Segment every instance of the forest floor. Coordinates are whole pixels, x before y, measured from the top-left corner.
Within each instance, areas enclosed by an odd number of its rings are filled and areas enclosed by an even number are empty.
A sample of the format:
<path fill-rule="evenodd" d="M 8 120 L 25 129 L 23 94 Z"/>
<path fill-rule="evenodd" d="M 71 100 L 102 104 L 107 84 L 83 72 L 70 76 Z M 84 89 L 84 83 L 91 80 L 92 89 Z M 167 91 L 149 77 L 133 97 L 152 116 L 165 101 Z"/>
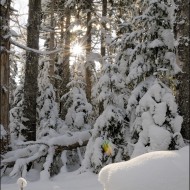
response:
<path fill-rule="evenodd" d="M 112 165 L 104 174 L 100 175 L 100 179 L 103 184 L 109 183 L 109 190 L 117 190 L 118 188 L 121 190 L 131 189 L 132 190 L 161 190 L 189 190 L 189 151 L 190 147 L 187 146 L 177 151 L 159 151 L 146 154 L 140 156 L 125 162 Z M 79 171 L 80 169 L 74 172 L 64 172 L 62 167 L 60 174 L 54 177 L 47 181 L 40 180 L 40 174 L 37 170 L 31 169 L 27 174 L 26 179 L 28 183 L 24 190 L 103 190 L 103 187 L 98 180 L 98 175 L 94 174 L 90 172 L 86 172 L 80 173 Z M 17 184 L 17 180 L 19 177 L 12 178 L 7 176 L 3 176 L 1 180 L 1 190 L 20 190 Z M 109 170 L 109 173 L 106 172 Z M 117 167 L 120 165 L 121 167 Z"/>
<path fill-rule="evenodd" d="M 70 172 L 68 173 L 61 173 L 55 177 L 48 181 L 40 181 L 42 180 L 34 181 L 27 181 L 28 184 L 24 190 L 103 190 L 103 188 L 99 182 L 98 181 L 98 175 L 88 172 L 87 172 L 80 174 L 77 172 Z M 4 178 L 2 179 L 1 190 L 19 190 L 18 186 L 16 182 L 16 179 L 11 179 L 7 177 L 6 179 Z M 36 177 L 35 175 L 35 171 L 32 172 L 34 173 L 30 175 L 32 176 L 27 176 L 31 179 L 29 180 L 36 178 L 38 174 L 36 172 Z"/>

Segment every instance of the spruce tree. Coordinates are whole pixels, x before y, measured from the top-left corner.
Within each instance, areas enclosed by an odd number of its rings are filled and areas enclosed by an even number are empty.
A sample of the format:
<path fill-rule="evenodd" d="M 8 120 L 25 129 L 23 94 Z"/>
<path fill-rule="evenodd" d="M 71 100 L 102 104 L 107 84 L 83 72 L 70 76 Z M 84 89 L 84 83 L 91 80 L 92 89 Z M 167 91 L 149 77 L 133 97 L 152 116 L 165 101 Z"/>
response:
<path fill-rule="evenodd" d="M 66 99 L 65 105 L 69 106 L 65 119 L 65 122 L 68 126 L 71 131 L 76 131 L 83 130 L 90 127 L 88 123 L 88 118 L 92 110 L 92 108 L 91 104 L 88 103 L 84 89 L 84 83 L 81 81 L 71 81 L 68 85 L 69 88 L 70 86 L 70 92 L 69 92 L 62 97 Z"/>
<path fill-rule="evenodd" d="M 83 165 L 88 168 L 92 168 L 94 173 L 98 173 L 102 167 L 106 165 L 111 163 L 116 162 L 127 159 L 127 153 L 125 148 L 125 144 L 127 139 L 126 133 L 127 129 L 126 116 L 124 106 L 126 102 L 125 91 L 125 84 L 124 79 L 119 73 L 117 65 L 106 64 L 103 69 L 103 74 L 96 86 L 97 97 L 99 101 L 103 101 L 104 105 L 104 109 L 103 113 L 99 116 L 94 125 L 94 128 L 92 132 L 92 136 L 89 141 L 87 148 Z"/>
<path fill-rule="evenodd" d="M 175 98 L 170 89 L 159 80 L 155 79 L 152 85 L 148 89 L 146 93 L 140 99 L 136 106 L 135 111 L 135 118 L 132 122 L 131 129 L 131 141 L 134 145 L 134 150 L 131 157 L 134 157 L 151 151 L 168 150 L 173 150 L 182 148 L 184 145 L 183 139 L 180 133 L 181 129 L 181 125 L 184 119 L 178 114 L 178 108 L 176 103 Z M 137 95 L 133 92 L 130 100 L 135 100 Z M 132 104 L 132 102 L 129 103 Z"/>
<path fill-rule="evenodd" d="M 24 119 L 23 116 L 23 94 L 23 84 L 21 83 L 16 89 L 14 92 L 13 96 L 14 98 L 13 103 L 13 107 L 10 111 L 10 121 L 9 125 L 10 131 L 11 136 L 10 134 L 11 147 L 14 149 L 16 147 L 16 143 L 24 141 L 25 139 L 22 135 L 22 130 L 26 128 L 25 127 L 22 123 Z"/>
<path fill-rule="evenodd" d="M 61 121 L 58 116 L 58 109 L 57 104 L 55 101 L 55 92 L 53 86 L 50 81 L 49 70 L 49 62 L 48 58 L 43 58 L 40 62 L 39 68 L 38 83 L 39 93 L 38 91 L 37 106 L 38 104 L 37 110 L 38 116 L 37 135 L 37 139 L 39 139 L 47 136 L 48 138 L 51 137 L 56 136 L 58 131 L 59 131 L 61 125 Z"/>
<path fill-rule="evenodd" d="M 140 150 L 139 145 L 141 140 L 141 153 L 158 149 L 176 149 L 182 146 L 183 144 L 180 134 L 179 135 L 180 140 L 174 140 L 175 133 L 176 131 L 172 128 L 171 120 L 178 116 L 178 112 L 176 107 L 174 111 L 170 110 L 169 106 L 166 101 L 161 98 L 158 101 L 157 97 L 164 96 L 165 93 L 170 97 L 173 105 L 177 106 L 175 102 L 174 97 L 172 94 L 177 84 L 174 76 L 181 71 L 176 62 L 176 56 L 175 51 L 177 46 L 174 36 L 174 27 L 176 6 L 173 0 L 169 1 L 155 0 L 157 1 L 146 0 L 141 8 L 142 14 L 141 14 L 133 19 L 133 31 L 127 36 L 126 40 L 130 42 L 135 42 L 134 46 L 131 51 L 128 62 L 129 64 L 129 68 L 127 78 L 127 83 L 130 89 L 134 89 L 130 96 L 127 108 L 127 113 L 130 119 L 130 128 L 132 144 L 137 143 L 134 149 L 134 153 L 130 145 L 128 146 L 132 156 L 141 154 L 136 152 L 136 149 Z M 144 116 L 149 125 L 157 124 L 160 127 L 153 129 L 160 131 L 163 135 L 167 133 L 168 137 L 168 141 L 165 147 L 154 147 L 151 140 L 147 138 L 150 138 L 149 133 L 144 126 L 143 122 Z M 166 110 L 165 117 L 165 121 L 163 118 L 163 122 L 158 124 L 154 119 L 154 111 L 161 109 L 161 105 L 164 110 Z M 151 107 L 148 103 L 140 110 L 140 104 L 150 93 L 151 89 L 154 89 L 154 94 L 150 96 L 150 100 L 153 99 Z M 179 122 L 176 124 L 179 130 L 177 132 L 180 133 L 182 120 L 179 115 Z M 146 134 L 146 140 L 142 140 L 141 134 Z M 157 85 L 158 89 L 155 88 L 155 81 L 159 81 Z M 166 92 L 167 87 L 173 89 Z M 162 139 L 161 135 L 158 135 L 159 140 L 158 141 Z M 152 113 L 147 117 L 148 112 Z M 173 116 L 170 112 L 174 114 Z M 165 133 L 163 130 L 164 127 Z"/>

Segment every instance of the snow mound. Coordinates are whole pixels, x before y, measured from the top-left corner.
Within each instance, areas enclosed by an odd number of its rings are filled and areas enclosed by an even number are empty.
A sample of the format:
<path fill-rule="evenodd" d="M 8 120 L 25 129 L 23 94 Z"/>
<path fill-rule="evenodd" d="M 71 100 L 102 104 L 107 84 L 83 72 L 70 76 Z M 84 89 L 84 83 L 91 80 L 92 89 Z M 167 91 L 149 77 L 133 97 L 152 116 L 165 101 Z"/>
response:
<path fill-rule="evenodd" d="M 189 190 L 189 145 L 177 151 L 159 151 L 147 153 L 125 162 L 116 163 L 105 166 L 99 173 L 99 179 L 100 183 L 104 186 L 104 190 L 128 190 L 126 189 L 135 190 L 179 190 Z"/>

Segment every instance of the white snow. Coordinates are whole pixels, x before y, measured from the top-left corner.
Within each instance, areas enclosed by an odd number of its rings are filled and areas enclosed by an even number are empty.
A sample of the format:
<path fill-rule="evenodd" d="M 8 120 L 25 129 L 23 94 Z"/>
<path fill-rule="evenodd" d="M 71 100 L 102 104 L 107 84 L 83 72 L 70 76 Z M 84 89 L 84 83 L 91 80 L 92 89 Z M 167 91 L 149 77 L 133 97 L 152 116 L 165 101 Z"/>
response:
<path fill-rule="evenodd" d="M 104 190 L 128 190 L 126 189 L 133 190 L 189 190 L 189 145 L 177 151 L 158 151 L 145 154 L 130 160 L 130 161 L 112 164 L 105 167 L 100 171 L 99 176 L 99 180 L 102 184 L 104 186 Z"/>
<path fill-rule="evenodd" d="M 105 167 L 100 171 L 99 178 L 100 182 L 104 185 L 105 190 L 125 190 L 127 189 L 134 190 L 189 190 L 189 145 L 177 151 L 158 151 L 145 154 L 130 160 L 126 162 L 122 162 L 114 164 L 111 164 Z M 27 185 L 26 190 L 43 190 L 41 189 L 50 190 L 103 190 L 103 188 L 98 181 L 98 175 L 92 173 L 88 171 L 83 173 L 78 170 L 74 172 L 63 171 L 58 175 L 45 182 L 45 184 L 43 180 L 33 181 L 36 180 L 36 176 L 40 177 L 37 171 L 29 172 L 26 177 Z M 1 183 L 2 190 L 13 190 L 17 189 L 16 184 L 17 178 L 12 178 L 5 176 L 7 177 L 2 177 Z"/>
<path fill-rule="evenodd" d="M 20 189 L 27 186 L 27 181 L 23 178 L 22 177 L 18 179 L 17 182 L 17 183 L 20 188 Z"/>
<path fill-rule="evenodd" d="M 0 4 L 3 6 L 5 5 L 6 1 L 7 0 L 1 0 Z"/>
<path fill-rule="evenodd" d="M 97 175 L 89 172 L 84 172 L 86 173 L 79 174 L 79 171 L 74 171 L 76 172 L 71 172 L 67 173 L 63 172 L 57 176 L 50 180 L 45 182 L 40 180 L 38 181 L 33 182 L 28 180 L 26 177 L 26 179 L 28 183 L 26 188 L 23 189 L 26 190 L 103 190 L 103 189 L 100 183 L 98 182 Z M 14 182 L 12 179 L 12 183 L 9 183 L 9 180 L 5 181 L 3 178 L 2 182 L 1 187 L 2 190 L 18 190 L 18 188 L 16 184 L 16 178 Z M 34 172 L 33 175 L 36 175 Z M 35 178 L 35 176 L 32 177 Z"/>
<path fill-rule="evenodd" d="M 3 125 L 0 124 L 0 131 L 1 131 L 0 135 L 0 139 L 3 139 L 7 134 L 7 133 L 4 128 Z"/>
<path fill-rule="evenodd" d="M 148 47 L 150 48 L 161 47 L 164 45 L 162 41 L 158 39 L 156 39 L 150 43 Z"/>
<path fill-rule="evenodd" d="M 174 35 L 171 29 L 166 29 L 162 31 L 161 36 L 164 42 L 164 44 L 169 48 L 167 49 L 171 49 L 171 51 L 174 47 L 174 43 L 175 39 L 174 41 Z"/>

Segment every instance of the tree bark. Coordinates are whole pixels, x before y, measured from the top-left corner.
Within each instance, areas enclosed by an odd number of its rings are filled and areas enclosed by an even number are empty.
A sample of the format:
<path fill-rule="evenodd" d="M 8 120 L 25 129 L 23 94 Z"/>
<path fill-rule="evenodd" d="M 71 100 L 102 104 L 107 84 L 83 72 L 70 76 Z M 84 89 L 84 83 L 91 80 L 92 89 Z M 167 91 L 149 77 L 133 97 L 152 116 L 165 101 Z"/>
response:
<path fill-rule="evenodd" d="M 106 21 L 102 22 L 102 28 L 103 32 L 101 34 L 101 54 L 103 58 L 106 54 L 105 41 L 106 24 L 105 22 Z M 106 17 L 107 15 L 107 0 L 102 0 L 102 17 Z"/>
<path fill-rule="evenodd" d="M 0 70 L 0 123 L 4 128 L 6 130 L 7 134 L 9 134 L 9 130 L 8 126 L 9 122 L 9 79 L 10 71 L 9 54 L 8 52 L 10 49 L 9 34 L 8 36 L 9 29 L 7 26 L 9 26 L 10 16 L 10 5 L 11 1 L 9 0 L 7 0 L 4 5 L 1 5 L 0 3 L 0 17 L 2 18 L 0 22 Z M 2 140 L 1 143 L 1 153 L 5 151 L 7 143 L 8 143 L 8 136 Z M 5 28 L 6 25 L 7 28 Z"/>
<path fill-rule="evenodd" d="M 87 24 L 86 39 L 87 37 L 86 42 L 86 55 L 87 57 L 90 53 L 91 51 L 91 45 L 92 37 L 91 33 L 92 27 L 91 20 L 92 14 L 91 16 L 92 4 L 92 0 L 89 0 L 87 5 L 86 9 L 88 9 L 87 16 Z M 92 83 L 91 78 L 92 72 L 90 66 L 90 65 L 87 61 L 86 66 L 85 72 L 86 88 L 86 95 L 88 102 L 91 102 L 91 95 Z"/>
<path fill-rule="evenodd" d="M 26 64 L 25 71 L 24 92 L 24 103 L 23 101 L 24 109 L 24 116 L 27 120 L 23 122 L 23 123 L 26 128 L 26 129 L 22 131 L 23 136 L 25 137 L 27 141 L 34 140 L 36 139 L 36 101 L 38 89 L 37 85 L 38 67 L 38 61 L 39 57 L 37 53 L 31 51 L 26 53 Z M 29 0 L 29 13 L 28 17 L 27 38 L 27 46 L 34 49 L 39 49 L 39 31 L 41 19 L 41 0 Z"/>
<path fill-rule="evenodd" d="M 101 41 L 101 55 L 103 59 L 106 54 L 105 39 L 106 28 L 106 24 L 104 20 L 102 23 Z M 102 17 L 106 17 L 107 15 L 107 0 L 102 0 Z M 99 116 L 104 110 L 103 101 L 102 101 L 100 102 L 99 103 Z M 103 61 L 102 65 L 104 63 Z"/>
<path fill-rule="evenodd" d="M 69 27 L 70 27 L 71 17 L 71 11 L 68 7 L 65 11 L 66 21 L 65 26 L 66 30 L 65 35 L 65 43 L 64 56 L 62 66 L 62 71 L 63 69 L 62 76 L 62 85 L 59 87 L 63 90 L 60 91 L 60 96 L 61 96 L 67 93 L 69 90 L 67 86 L 67 85 L 70 81 L 70 51 L 71 35 Z M 63 106 L 64 102 L 61 102 L 60 107 L 60 114 L 62 119 L 65 119 L 65 117 L 67 113 L 67 108 Z"/>
<path fill-rule="evenodd" d="M 190 1 L 188 0 L 183 0 L 179 1 L 179 9 L 177 14 L 177 18 L 184 19 L 186 23 L 182 24 L 178 23 L 176 30 L 178 39 L 180 36 L 180 40 L 177 52 L 177 59 L 179 60 L 183 73 L 179 73 L 178 79 L 180 82 L 178 92 L 178 98 L 177 96 L 179 108 L 180 113 L 183 117 L 183 121 L 182 128 L 181 132 L 183 137 L 188 140 L 190 140 L 190 89 L 190 45 L 188 40 L 186 40 L 186 37 L 189 38 L 190 24 L 189 26 L 190 20 L 189 10 L 190 8 Z"/>
<path fill-rule="evenodd" d="M 51 0 L 51 19 L 50 23 L 52 32 L 51 30 L 50 35 L 50 50 L 51 52 L 54 48 L 54 37 L 55 39 L 54 33 L 55 35 L 54 26 L 54 0 Z M 53 52 L 51 55 L 50 53 L 50 66 L 49 70 L 51 83 L 54 84 L 54 74 L 55 60 L 54 61 L 55 56 Z"/>

